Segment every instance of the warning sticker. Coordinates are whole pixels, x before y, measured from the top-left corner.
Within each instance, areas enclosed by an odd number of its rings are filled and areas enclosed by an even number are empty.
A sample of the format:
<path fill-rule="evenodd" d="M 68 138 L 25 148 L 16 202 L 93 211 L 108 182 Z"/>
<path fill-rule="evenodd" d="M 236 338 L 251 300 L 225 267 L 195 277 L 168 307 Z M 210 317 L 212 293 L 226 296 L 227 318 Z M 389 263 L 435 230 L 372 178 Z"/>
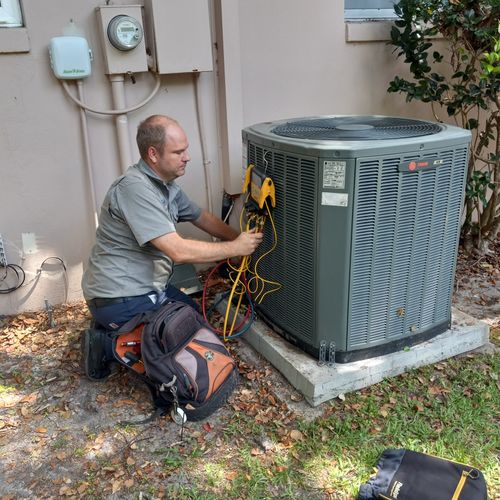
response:
<path fill-rule="evenodd" d="M 345 187 L 346 163 L 345 161 L 335 161 L 325 160 L 323 163 L 323 188 L 344 189 Z"/>

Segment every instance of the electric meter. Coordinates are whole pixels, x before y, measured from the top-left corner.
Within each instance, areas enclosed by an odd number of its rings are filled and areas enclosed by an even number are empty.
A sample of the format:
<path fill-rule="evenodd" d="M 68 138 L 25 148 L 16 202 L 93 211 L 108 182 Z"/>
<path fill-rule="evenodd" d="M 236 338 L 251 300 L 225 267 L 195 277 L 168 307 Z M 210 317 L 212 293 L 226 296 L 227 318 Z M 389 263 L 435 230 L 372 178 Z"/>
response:
<path fill-rule="evenodd" d="M 133 17 L 126 15 L 119 15 L 110 20 L 108 26 L 107 33 L 110 43 L 119 50 L 124 51 L 128 51 L 133 49 L 139 45 L 143 37 L 143 30 L 141 24 Z"/>

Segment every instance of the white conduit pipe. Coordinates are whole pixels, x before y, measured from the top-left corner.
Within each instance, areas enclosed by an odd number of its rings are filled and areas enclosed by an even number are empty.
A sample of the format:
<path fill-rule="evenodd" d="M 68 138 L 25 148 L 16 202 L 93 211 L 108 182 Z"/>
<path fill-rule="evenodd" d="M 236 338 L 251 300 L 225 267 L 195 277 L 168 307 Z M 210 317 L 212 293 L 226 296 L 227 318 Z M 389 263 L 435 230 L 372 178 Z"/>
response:
<path fill-rule="evenodd" d="M 204 131 L 204 122 L 200 104 L 199 91 L 199 80 L 200 72 L 193 72 L 193 79 L 195 94 L 195 98 L 197 121 L 199 136 L 201 147 L 205 182 L 207 202 L 207 207 L 209 212 L 213 213 L 212 189 L 209 168 L 211 163 L 208 157 L 205 134 Z"/>
<path fill-rule="evenodd" d="M 69 98 L 80 107 L 80 115 L 82 123 L 82 127 L 84 138 L 84 144 L 87 167 L 89 177 L 91 197 L 93 205 L 95 226 L 98 226 L 98 208 L 96 205 L 95 187 L 91 165 L 91 157 L 88 136 L 88 129 L 85 111 L 91 112 L 104 115 L 120 115 L 137 110 L 147 104 L 157 93 L 160 88 L 161 80 L 160 75 L 155 73 L 156 84 L 152 92 L 147 98 L 136 105 L 125 109 L 115 110 L 103 110 L 90 107 L 84 103 L 83 92 L 83 84 L 82 80 L 77 80 L 78 92 L 79 98 L 77 99 L 70 91 L 68 83 L 64 80 L 60 80 L 64 90 Z M 130 146 L 129 153 L 130 155 Z"/>
<path fill-rule="evenodd" d="M 124 173 L 128 167 L 132 165 L 132 160 L 130 140 L 128 126 L 128 119 L 126 113 L 115 116 L 115 123 L 117 134 L 120 163 Z M 111 84 L 112 95 L 114 108 L 118 110 L 125 109 L 126 104 L 125 101 L 124 74 L 118 74 L 116 75 L 109 75 L 109 77 Z"/>
<path fill-rule="evenodd" d="M 155 96 L 158 91 L 160 87 L 161 82 L 159 74 L 155 74 L 156 84 L 153 90 L 149 96 L 144 100 L 138 104 L 128 108 L 119 110 L 102 110 L 94 108 L 88 106 L 80 100 L 79 100 L 70 92 L 68 83 L 64 80 L 60 80 L 65 91 L 69 98 L 79 106 L 87 111 L 89 111 L 97 114 L 110 115 L 119 115 L 137 110 L 145 105 Z"/>
<path fill-rule="evenodd" d="M 94 218 L 94 224 L 96 229 L 98 226 L 98 208 L 96 200 L 95 187 L 92 168 L 91 154 L 90 149 L 87 118 L 83 108 L 80 108 L 80 116 L 84 145 L 84 153 L 90 189 L 90 193 Z M 82 80 L 77 80 L 78 96 L 81 102 L 84 100 L 83 91 L 83 84 Z"/>

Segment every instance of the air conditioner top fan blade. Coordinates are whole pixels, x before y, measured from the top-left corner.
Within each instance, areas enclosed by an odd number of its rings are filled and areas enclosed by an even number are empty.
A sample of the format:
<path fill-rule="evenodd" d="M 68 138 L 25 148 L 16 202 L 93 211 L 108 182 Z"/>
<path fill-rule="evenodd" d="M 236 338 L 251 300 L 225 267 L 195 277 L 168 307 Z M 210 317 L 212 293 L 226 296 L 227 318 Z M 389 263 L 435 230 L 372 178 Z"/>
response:
<path fill-rule="evenodd" d="M 318 140 L 345 140 L 354 141 L 394 139 L 417 137 L 436 134 L 444 129 L 438 124 L 412 119 L 392 117 L 374 116 L 341 116 L 289 121 L 273 128 L 272 133 L 283 137 Z"/>

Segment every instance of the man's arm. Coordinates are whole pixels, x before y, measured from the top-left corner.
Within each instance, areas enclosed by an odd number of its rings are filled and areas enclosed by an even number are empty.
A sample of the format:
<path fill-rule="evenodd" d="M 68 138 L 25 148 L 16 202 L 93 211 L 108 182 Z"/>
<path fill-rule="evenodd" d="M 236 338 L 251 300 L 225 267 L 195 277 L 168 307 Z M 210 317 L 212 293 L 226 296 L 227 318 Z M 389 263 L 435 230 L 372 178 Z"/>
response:
<path fill-rule="evenodd" d="M 196 220 L 192 222 L 195 226 L 213 236 L 225 241 L 230 241 L 236 239 L 239 233 L 230 226 L 225 223 L 219 218 L 204 209 L 203 208 L 200 216 Z"/>
<path fill-rule="evenodd" d="M 151 240 L 152 244 L 170 258 L 176 263 L 206 263 L 218 261 L 234 257 L 248 255 L 252 254 L 261 242 L 263 237 L 262 233 L 243 232 L 231 241 L 215 242 L 207 242 L 182 238 L 177 232 L 171 232 Z"/>

